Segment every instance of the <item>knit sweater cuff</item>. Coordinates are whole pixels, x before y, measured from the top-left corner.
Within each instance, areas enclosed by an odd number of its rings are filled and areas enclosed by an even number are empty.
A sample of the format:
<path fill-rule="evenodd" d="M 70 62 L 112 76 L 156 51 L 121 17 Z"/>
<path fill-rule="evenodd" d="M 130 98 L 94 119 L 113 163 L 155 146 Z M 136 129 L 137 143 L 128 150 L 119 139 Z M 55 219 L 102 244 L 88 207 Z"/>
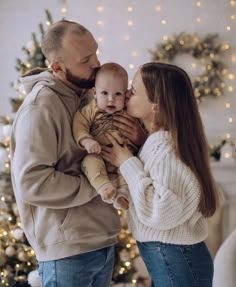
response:
<path fill-rule="evenodd" d="M 128 184 L 132 182 L 132 178 L 133 180 L 139 173 L 139 171 L 143 172 L 143 165 L 141 161 L 136 157 L 131 157 L 123 163 L 122 164 L 119 169 L 122 175 L 125 179 Z"/>

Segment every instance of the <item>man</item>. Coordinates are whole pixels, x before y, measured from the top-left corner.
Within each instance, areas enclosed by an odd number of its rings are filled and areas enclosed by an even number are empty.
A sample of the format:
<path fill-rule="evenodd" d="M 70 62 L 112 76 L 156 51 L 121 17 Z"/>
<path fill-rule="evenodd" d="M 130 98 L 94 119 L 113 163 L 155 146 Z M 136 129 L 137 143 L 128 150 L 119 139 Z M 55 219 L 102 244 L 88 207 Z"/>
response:
<path fill-rule="evenodd" d="M 24 77 L 22 81 L 28 94 L 18 112 L 13 124 L 11 142 L 12 168 L 12 182 L 23 228 L 29 242 L 35 251 L 39 264 L 39 272 L 43 287 L 55 286 L 60 287 L 105 287 L 110 285 L 114 261 L 114 246 L 120 227 L 118 214 L 111 204 L 104 203 L 93 188 L 89 184 L 80 169 L 80 163 L 86 152 L 79 148 L 73 138 L 71 129 L 74 113 L 86 103 L 88 97 L 83 90 L 93 88 L 96 72 L 100 65 L 96 55 L 97 49 L 97 44 L 91 33 L 84 27 L 75 22 L 65 21 L 59 21 L 51 26 L 42 40 L 42 50 L 50 65 L 52 70 L 41 71 L 37 70 Z M 118 119 L 118 124 L 123 132 L 128 132 L 134 141 L 139 131 L 133 119 L 126 119 Z M 130 134 L 130 124 L 133 128 Z"/>

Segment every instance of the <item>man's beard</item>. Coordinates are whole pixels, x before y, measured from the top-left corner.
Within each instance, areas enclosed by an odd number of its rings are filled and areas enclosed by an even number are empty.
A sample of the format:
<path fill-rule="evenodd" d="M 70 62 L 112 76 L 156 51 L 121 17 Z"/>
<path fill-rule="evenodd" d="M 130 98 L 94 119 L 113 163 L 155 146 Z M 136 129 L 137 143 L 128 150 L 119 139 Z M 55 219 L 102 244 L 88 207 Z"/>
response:
<path fill-rule="evenodd" d="M 95 68 L 93 71 L 92 75 L 91 75 L 90 79 L 85 79 L 78 77 L 74 76 L 69 70 L 69 69 L 66 68 L 66 77 L 67 81 L 71 83 L 79 88 L 84 89 L 91 89 L 95 84 L 95 77 L 97 72 L 99 68 Z"/>

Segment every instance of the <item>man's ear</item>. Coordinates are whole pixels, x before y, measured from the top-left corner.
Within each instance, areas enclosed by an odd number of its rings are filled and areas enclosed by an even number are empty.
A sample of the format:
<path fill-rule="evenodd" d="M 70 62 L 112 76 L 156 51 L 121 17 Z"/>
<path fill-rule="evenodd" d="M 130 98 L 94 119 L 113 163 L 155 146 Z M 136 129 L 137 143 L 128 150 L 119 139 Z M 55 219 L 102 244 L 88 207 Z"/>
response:
<path fill-rule="evenodd" d="M 54 73 L 61 76 L 63 73 L 63 76 L 66 70 L 64 66 L 64 65 L 57 61 L 53 61 L 50 66 Z"/>

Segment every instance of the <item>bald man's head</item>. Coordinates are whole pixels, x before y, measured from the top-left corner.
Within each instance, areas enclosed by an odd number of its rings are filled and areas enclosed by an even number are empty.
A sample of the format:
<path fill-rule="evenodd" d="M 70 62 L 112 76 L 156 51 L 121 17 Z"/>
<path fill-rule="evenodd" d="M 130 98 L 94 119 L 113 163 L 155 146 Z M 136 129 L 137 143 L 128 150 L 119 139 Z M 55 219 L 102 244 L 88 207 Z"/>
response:
<path fill-rule="evenodd" d="M 50 63 L 54 60 L 61 60 L 63 53 L 61 53 L 61 52 L 63 48 L 63 40 L 67 34 L 75 34 L 78 36 L 82 36 L 88 32 L 89 32 L 85 27 L 75 22 L 64 20 L 55 23 L 49 27 L 49 28 L 43 37 L 41 44 L 41 48 L 44 55 L 49 62 Z"/>

